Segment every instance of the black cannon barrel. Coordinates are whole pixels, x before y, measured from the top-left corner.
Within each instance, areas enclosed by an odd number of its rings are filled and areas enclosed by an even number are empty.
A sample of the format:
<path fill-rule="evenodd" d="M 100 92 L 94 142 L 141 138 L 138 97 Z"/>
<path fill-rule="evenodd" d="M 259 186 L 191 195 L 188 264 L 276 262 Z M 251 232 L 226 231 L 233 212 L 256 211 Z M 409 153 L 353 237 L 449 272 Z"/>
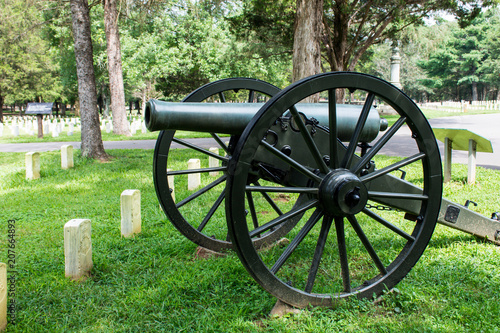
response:
<path fill-rule="evenodd" d="M 179 130 L 233 134 L 241 134 L 252 118 L 264 104 L 260 103 L 177 103 L 151 100 L 146 104 L 145 117 L 146 126 L 149 131 L 166 130 Z M 337 112 L 338 136 L 343 141 L 348 141 L 351 137 L 361 112 L 362 106 L 342 104 L 337 104 Z M 372 108 L 360 137 L 360 141 L 371 141 L 376 138 L 379 132 L 387 129 L 387 121 L 380 118 L 377 110 Z M 316 118 L 322 126 L 328 126 L 328 103 L 300 103 L 295 105 L 298 111 L 303 113 L 309 118 Z"/>

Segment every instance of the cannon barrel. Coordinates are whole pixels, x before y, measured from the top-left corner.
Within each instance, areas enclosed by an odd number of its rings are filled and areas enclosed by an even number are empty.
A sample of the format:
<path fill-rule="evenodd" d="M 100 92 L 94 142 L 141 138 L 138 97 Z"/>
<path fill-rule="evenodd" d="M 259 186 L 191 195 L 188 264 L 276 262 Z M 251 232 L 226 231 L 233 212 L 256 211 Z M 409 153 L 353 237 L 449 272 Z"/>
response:
<path fill-rule="evenodd" d="M 203 132 L 210 132 L 230 134 L 241 134 L 252 118 L 264 104 L 260 103 L 177 103 L 151 100 L 146 104 L 145 117 L 146 126 L 149 131 L 166 130 L 181 130 Z M 362 110 L 361 106 L 355 105 L 337 104 L 337 127 L 338 137 L 343 141 L 348 141 L 351 137 Z M 387 121 L 380 118 L 377 110 L 372 107 L 360 137 L 360 141 L 370 142 L 377 137 L 379 131 L 384 131 L 387 127 Z M 295 105 L 298 111 L 304 114 L 308 119 L 315 118 L 322 126 L 328 126 L 328 103 L 300 103 Z"/>

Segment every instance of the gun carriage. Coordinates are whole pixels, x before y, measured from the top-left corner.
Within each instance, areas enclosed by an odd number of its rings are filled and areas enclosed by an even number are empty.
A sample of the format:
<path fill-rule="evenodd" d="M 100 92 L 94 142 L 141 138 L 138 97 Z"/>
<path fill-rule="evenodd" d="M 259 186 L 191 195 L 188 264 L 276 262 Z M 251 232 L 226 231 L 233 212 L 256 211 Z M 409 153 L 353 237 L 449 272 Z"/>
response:
<path fill-rule="evenodd" d="M 176 228 L 190 240 L 203 247 L 216 251 L 234 249 L 247 270 L 263 288 L 286 303 L 299 307 L 312 306 L 332 306 L 335 301 L 347 297 L 373 297 L 394 286 L 411 270 L 427 246 L 437 221 L 500 243 L 500 223 L 469 211 L 464 207 L 442 199 L 442 170 L 439 150 L 431 128 L 416 104 L 400 90 L 385 81 L 365 74 L 342 72 L 315 75 L 297 82 L 282 90 L 263 81 L 240 78 L 222 80 L 207 84 L 191 93 L 180 103 L 148 101 L 145 117 L 148 130 L 160 130 L 154 154 L 154 179 L 157 196 L 164 211 Z M 174 145 L 184 146 L 195 154 L 219 159 L 222 165 L 191 170 L 179 165 L 172 157 Z M 168 181 L 169 176 L 183 177 L 200 172 L 206 179 L 201 188 L 174 199 Z M 411 137 L 410 156 L 402 159 L 379 158 L 387 144 L 398 140 L 401 135 Z M 182 131 L 208 132 L 224 152 L 224 156 L 212 152 L 198 144 L 182 138 Z M 399 116 L 390 127 L 373 106 L 380 102 L 388 104 Z M 344 105 L 335 103 L 339 93 L 364 99 L 362 105 Z M 247 103 L 230 103 L 227 96 L 246 94 Z M 303 103 L 305 99 L 318 93 L 325 103 Z M 480 228 L 470 225 L 470 219 L 480 219 Z M 270 246 L 285 236 L 289 241 Z M 412 166 L 412 174 L 407 175 L 403 169 Z M 207 175 L 213 172 L 220 172 L 215 179 Z"/>

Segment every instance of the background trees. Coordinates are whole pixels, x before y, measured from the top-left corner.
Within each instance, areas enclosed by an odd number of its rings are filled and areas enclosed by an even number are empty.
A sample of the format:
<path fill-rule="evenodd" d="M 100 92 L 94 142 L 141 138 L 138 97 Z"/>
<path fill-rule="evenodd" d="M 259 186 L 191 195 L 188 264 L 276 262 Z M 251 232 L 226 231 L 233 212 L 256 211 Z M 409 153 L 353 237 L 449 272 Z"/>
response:
<path fill-rule="evenodd" d="M 486 99 L 499 98 L 500 75 L 498 71 L 500 59 L 499 14 L 498 10 L 480 11 L 481 7 L 495 1 L 389 1 L 325 0 L 321 1 L 283 0 L 224 0 L 134 1 L 116 0 L 118 26 L 120 38 L 125 97 L 119 98 L 126 101 L 141 101 L 142 106 L 150 98 L 178 100 L 202 84 L 221 78 L 243 76 L 259 78 L 282 87 L 303 76 L 319 71 L 340 70 L 362 71 L 389 79 L 389 62 L 392 38 L 401 40 L 402 71 L 401 78 L 404 90 L 418 101 L 444 99 Z M 29 101 L 58 101 L 65 105 L 77 102 L 77 79 L 69 3 L 62 1 L 36 1 L 16 0 L 3 0 L 0 4 L 0 105 L 22 104 Z M 110 99 L 109 72 L 104 19 L 105 12 L 101 1 L 95 0 L 89 3 L 97 100 L 102 113 L 106 116 Z M 295 42 L 302 13 L 297 4 L 305 4 L 321 15 L 319 40 L 307 37 Z M 292 66 L 295 43 L 295 53 L 306 50 L 305 41 L 319 43 L 320 61 L 306 74 L 293 74 L 293 69 L 299 69 L 297 63 Z M 423 19 L 437 9 L 446 9 L 462 19 L 453 23 L 438 19 L 432 26 Z M 309 65 L 313 61 L 301 61 Z"/>

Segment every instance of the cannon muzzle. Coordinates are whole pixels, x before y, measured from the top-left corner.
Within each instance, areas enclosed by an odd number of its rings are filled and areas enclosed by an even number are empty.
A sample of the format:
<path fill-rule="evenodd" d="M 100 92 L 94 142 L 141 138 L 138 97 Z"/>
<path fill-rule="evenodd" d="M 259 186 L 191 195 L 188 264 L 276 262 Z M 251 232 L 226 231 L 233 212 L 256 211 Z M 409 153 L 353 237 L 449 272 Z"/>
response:
<path fill-rule="evenodd" d="M 169 130 L 180 130 L 215 133 L 236 134 L 241 134 L 252 118 L 264 104 L 260 103 L 176 103 L 151 100 L 146 104 L 145 115 L 145 121 L 148 131 Z M 361 106 L 353 105 L 337 104 L 337 127 L 338 137 L 343 141 L 348 141 L 351 137 L 362 110 Z M 376 138 L 379 132 L 387 129 L 387 121 L 380 118 L 377 110 L 372 107 L 359 140 L 369 142 Z M 328 126 L 328 103 L 298 103 L 295 108 L 309 119 L 314 118 L 323 126 Z"/>

